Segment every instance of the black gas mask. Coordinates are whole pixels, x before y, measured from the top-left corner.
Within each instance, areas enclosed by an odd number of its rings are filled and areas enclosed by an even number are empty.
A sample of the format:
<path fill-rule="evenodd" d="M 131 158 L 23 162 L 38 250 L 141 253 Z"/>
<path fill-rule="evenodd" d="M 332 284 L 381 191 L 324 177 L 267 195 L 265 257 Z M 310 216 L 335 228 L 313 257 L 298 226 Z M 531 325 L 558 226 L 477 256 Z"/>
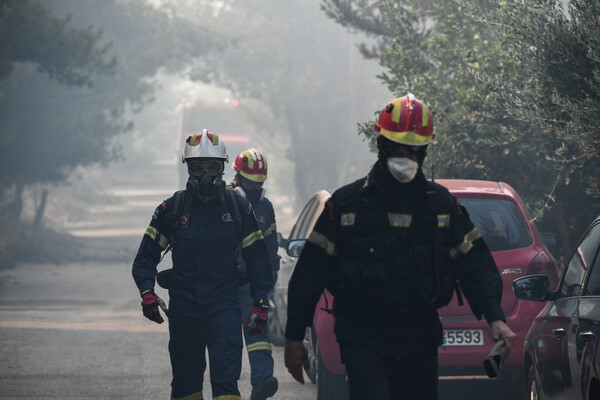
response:
<path fill-rule="evenodd" d="M 252 204 L 255 204 L 259 202 L 262 195 L 263 189 L 250 189 L 244 188 L 244 191 L 246 195 L 246 199 Z"/>
<path fill-rule="evenodd" d="M 238 174 L 237 179 L 239 184 L 242 188 L 245 194 L 246 199 L 252 204 L 258 203 L 263 195 L 264 190 L 262 187 L 262 182 L 258 182 L 252 181 Z"/>
<path fill-rule="evenodd" d="M 225 190 L 225 182 L 221 179 L 224 165 L 222 160 L 204 159 L 193 159 L 188 161 L 187 160 L 189 177 L 186 187 L 187 191 L 191 194 L 192 198 L 209 199 L 224 194 Z"/>

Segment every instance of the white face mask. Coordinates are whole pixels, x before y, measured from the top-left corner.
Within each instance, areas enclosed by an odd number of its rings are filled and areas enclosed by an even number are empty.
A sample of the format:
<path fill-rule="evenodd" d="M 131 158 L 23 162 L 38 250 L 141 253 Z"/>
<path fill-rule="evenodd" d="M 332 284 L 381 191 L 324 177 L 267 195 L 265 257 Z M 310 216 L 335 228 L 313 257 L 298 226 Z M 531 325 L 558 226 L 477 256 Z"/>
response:
<path fill-rule="evenodd" d="M 418 168 L 418 163 L 414 161 L 407 158 L 401 157 L 391 157 L 387 159 L 387 165 L 388 169 L 393 176 L 396 180 L 402 183 L 407 183 L 413 180 L 416 175 Z"/>

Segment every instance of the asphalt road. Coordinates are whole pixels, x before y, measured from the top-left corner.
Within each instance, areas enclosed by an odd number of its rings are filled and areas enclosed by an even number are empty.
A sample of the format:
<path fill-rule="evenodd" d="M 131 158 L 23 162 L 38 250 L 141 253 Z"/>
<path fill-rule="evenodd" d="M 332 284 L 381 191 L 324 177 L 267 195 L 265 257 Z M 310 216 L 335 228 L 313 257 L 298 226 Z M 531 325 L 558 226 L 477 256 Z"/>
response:
<path fill-rule="evenodd" d="M 139 244 L 139 237 L 119 237 L 101 238 L 87 238 L 84 254 L 90 261 L 62 265 L 44 264 L 24 264 L 10 270 L 0 270 L 0 399 L 169 399 L 171 374 L 168 350 L 168 324 L 158 325 L 144 318 L 141 311 L 139 296 L 131 275 L 131 263 Z M 502 382 L 462 381 L 440 381 L 440 400 L 465 400 L 485 398 L 489 400 L 517 399 L 523 388 Z M 313 383 L 298 384 L 287 372 L 283 364 L 283 347 L 274 347 L 275 373 L 281 387 L 273 399 L 297 400 L 302 399 L 316 399 L 316 387 Z M 239 386 L 243 399 L 248 399 L 251 391 L 248 359 L 244 351 L 242 373 Z M 212 398 L 207 370 L 205 374 L 205 399 Z M 168 255 L 159 267 L 163 269 L 171 266 Z M 158 294 L 166 300 L 168 296 L 167 291 L 157 288 Z"/>
<path fill-rule="evenodd" d="M 169 399 L 171 374 L 167 347 L 168 333 L 166 324 L 158 325 L 142 317 L 139 297 L 131 276 L 129 262 L 116 263 L 76 263 L 65 265 L 21 265 L 15 269 L 0 271 L 0 399 Z M 274 346 L 275 374 L 279 381 L 280 388 L 274 399 L 316 399 L 316 386 L 310 383 L 302 385 L 293 380 L 283 365 L 283 348 Z M 242 399 L 248 399 L 251 390 L 247 357 L 244 352 L 242 376 L 239 383 Z M 205 375 L 204 398 L 211 399 L 208 371 Z M 162 298 L 168 297 L 165 291 L 159 292 Z"/>

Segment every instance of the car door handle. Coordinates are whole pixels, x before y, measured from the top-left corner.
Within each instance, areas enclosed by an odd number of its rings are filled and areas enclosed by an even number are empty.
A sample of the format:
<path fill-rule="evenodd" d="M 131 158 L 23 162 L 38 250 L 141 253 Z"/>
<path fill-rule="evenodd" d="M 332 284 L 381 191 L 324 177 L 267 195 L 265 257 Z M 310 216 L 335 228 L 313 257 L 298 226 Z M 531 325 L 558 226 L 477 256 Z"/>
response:
<path fill-rule="evenodd" d="M 594 339 L 595 338 L 595 334 L 593 332 L 589 331 L 583 331 L 578 334 L 578 336 L 582 339 L 586 341 L 590 341 Z"/>
<path fill-rule="evenodd" d="M 556 328 L 552 330 L 553 335 L 557 337 L 561 337 L 566 335 L 567 333 L 567 331 L 563 328 Z"/>

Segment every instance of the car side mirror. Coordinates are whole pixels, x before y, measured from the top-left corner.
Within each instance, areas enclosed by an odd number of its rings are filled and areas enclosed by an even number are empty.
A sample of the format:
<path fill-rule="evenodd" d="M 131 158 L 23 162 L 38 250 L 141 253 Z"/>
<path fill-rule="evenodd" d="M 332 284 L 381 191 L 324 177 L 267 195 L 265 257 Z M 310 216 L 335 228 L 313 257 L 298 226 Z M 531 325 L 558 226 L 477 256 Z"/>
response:
<path fill-rule="evenodd" d="M 301 254 L 306 241 L 305 239 L 298 239 L 296 240 L 292 240 L 288 242 L 287 247 L 287 253 L 289 256 L 296 257 L 300 257 Z"/>
<path fill-rule="evenodd" d="M 288 240 L 284 238 L 282 234 L 280 232 L 276 232 L 278 247 L 283 247 L 281 248 L 287 249 Z"/>
<path fill-rule="evenodd" d="M 544 275 L 529 275 L 517 279 L 513 281 L 513 290 L 516 297 L 523 300 L 540 301 L 545 301 L 549 300 L 548 290 L 550 286 L 550 283 L 548 277 Z"/>

